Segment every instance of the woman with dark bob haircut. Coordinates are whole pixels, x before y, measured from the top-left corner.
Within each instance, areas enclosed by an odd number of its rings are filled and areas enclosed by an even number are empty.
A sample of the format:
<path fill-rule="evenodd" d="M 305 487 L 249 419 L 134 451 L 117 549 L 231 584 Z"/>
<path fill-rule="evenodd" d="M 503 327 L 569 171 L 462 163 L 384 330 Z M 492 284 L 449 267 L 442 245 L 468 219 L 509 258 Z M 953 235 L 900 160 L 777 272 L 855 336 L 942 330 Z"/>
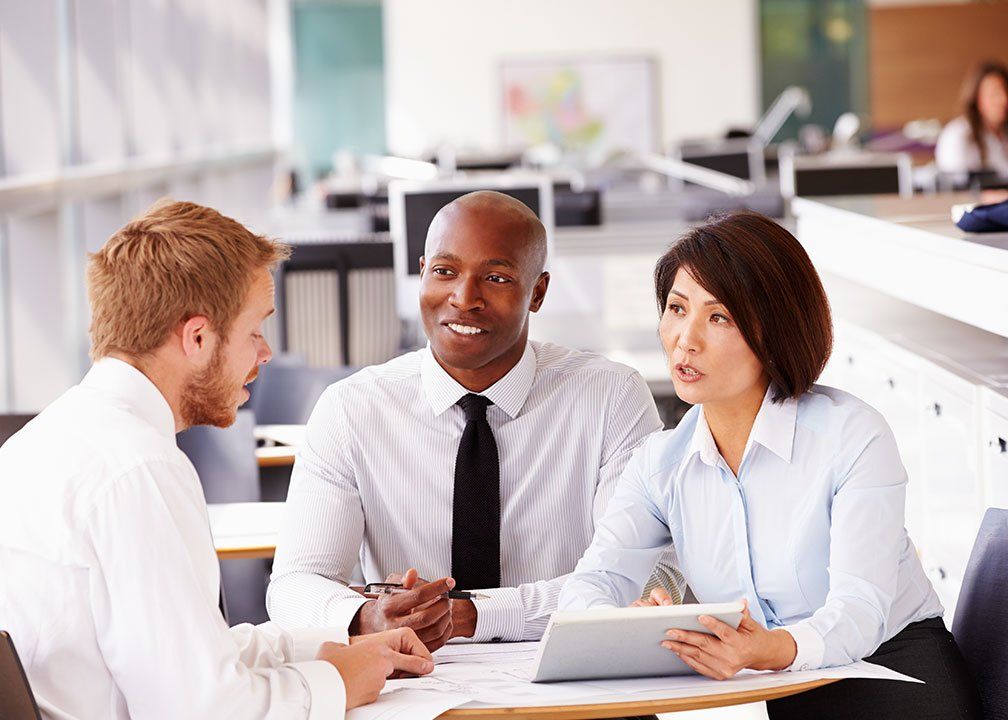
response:
<path fill-rule="evenodd" d="M 927 684 L 848 680 L 767 704 L 770 718 L 978 718 L 978 695 L 953 638 L 942 623 L 942 608 L 904 528 L 906 476 L 892 432 L 878 412 L 846 392 L 814 384 L 831 353 L 831 313 L 820 279 L 799 241 L 772 220 L 752 212 L 736 212 L 693 228 L 658 261 L 655 273 L 661 339 L 678 396 L 694 406 L 674 430 L 652 435 L 634 454 L 582 560 L 562 590 L 558 608 L 567 610 L 630 605 L 639 595 L 660 553 L 672 543 L 684 577 L 700 603 L 744 600 L 747 608 L 737 630 L 710 617 L 701 618 L 711 634 L 670 630 L 662 644 L 700 674 L 723 680 L 743 669 L 804 670 L 868 660 L 922 680 Z M 669 604 L 669 595 L 660 587 L 639 604 Z"/>

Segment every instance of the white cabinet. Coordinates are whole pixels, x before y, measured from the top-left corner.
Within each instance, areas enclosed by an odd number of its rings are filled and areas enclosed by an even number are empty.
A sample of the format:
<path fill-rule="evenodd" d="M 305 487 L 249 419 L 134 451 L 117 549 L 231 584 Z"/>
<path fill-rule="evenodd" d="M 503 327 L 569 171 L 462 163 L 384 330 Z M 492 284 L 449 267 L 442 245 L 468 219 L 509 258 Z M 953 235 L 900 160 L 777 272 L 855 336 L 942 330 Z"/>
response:
<path fill-rule="evenodd" d="M 981 413 L 981 451 L 984 485 L 985 506 L 1008 508 L 1008 394 L 1001 394 L 985 388 L 982 394 Z"/>
<path fill-rule="evenodd" d="M 924 491 L 924 519 L 926 531 L 922 552 L 925 567 L 946 609 L 946 621 L 951 622 L 960 586 L 984 508 L 983 488 L 979 465 L 978 386 L 936 366 L 927 366 L 922 376 L 922 415 L 921 432 Z"/>

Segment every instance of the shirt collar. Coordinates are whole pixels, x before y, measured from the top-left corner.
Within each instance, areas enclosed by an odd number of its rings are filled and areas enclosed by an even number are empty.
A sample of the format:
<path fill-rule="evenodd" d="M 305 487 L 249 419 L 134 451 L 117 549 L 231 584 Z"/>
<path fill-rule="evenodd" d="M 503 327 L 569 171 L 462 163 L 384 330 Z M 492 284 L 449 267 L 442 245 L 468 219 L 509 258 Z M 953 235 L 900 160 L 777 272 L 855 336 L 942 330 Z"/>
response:
<path fill-rule="evenodd" d="M 778 456 L 786 462 L 791 463 L 797 415 L 798 400 L 794 398 L 787 398 L 779 403 L 772 402 L 772 398 L 777 389 L 771 384 L 768 388 L 750 434 L 748 445 L 758 443 Z"/>
<path fill-rule="evenodd" d="M 486 397 L 499 407 L 512 419 L 518 416 L 531 390 L 535 378 L 537 364 L 535 351 L 531 343 L 527 343 L 520 360 L 499 380 L 480 394 Z M 440 415 L 453 405 L 462 397 L 470 392 L 447 373 L 434 357 L 429 345 L 423 351 L 421 362 L 421 382 L 431 408 L 436 415 Z"/>
<path fill-rule="evenodd" d="M 797 413 L 797 400 L 789 397 L 780 403 L 773 403 L 772 398 L 776 388 L 771 384 L 768 388 L 754 422 L 743 456 L 747 456 L 752 445 L 757 443 L 777 455 L 786 462 L 791 463 Z M 701 406 L 686 457 L 698 454 L 704 463 L 713 467 L 720 463 L 720 455 Z"/>
<path fill-rule="evenodd" d="M 165 398 L 155 384 L 139 370 L 128 363 L 118 359 L 107 357 L 96 361 L 80 383 L 82 387 L 100 390 L 120 400 L 136 415 L 151 425 L 160 433 L 174 442 L 175 434 L 175 423 L 173 411 Z"/>

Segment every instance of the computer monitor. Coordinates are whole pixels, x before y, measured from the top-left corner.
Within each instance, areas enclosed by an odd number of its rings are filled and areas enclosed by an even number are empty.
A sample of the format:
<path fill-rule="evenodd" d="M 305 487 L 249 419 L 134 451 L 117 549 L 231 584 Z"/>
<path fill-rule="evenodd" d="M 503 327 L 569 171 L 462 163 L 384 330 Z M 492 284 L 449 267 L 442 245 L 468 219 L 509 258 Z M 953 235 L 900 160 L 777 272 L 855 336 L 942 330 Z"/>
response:
<path fill-rule="evenodd" d="M 728 140 L 706 141 L 692 141 L 681 143 L 673 153 L 673 157 L 699 166 L 758 183 L 762 182 L 765 178 L 763 148 L 759 143 L 749 138 L 734 138 Z"/>
<path fill-rule="evenodd" d="M 911 157 L 904 153 L 859 153 L 803 156 L 788 152 L 783 152 L 779 155 L 781 191 L 784 198 L 874 194 L 896 194 L 907 196 L 912 194 L 911 167 Z"/>
<path fill-rule="evenodd" d="M 494 190 L 511 196 L 527 205 L 542 220 L 547 232 L 548 254 L 552 251 L 554 220 L 552 182 L 547 175 L 502 173 L 454 180 L 434 181 L 396 181 L 389 184 L 389 210 L 390 232 L 393 241 L 397 306 L 401 318 L 415 318 L 418 314 L 419 258 L 423 255 L 428 229 L 436 213 L 447 204 L 468 193 L 480 190 Z"/>

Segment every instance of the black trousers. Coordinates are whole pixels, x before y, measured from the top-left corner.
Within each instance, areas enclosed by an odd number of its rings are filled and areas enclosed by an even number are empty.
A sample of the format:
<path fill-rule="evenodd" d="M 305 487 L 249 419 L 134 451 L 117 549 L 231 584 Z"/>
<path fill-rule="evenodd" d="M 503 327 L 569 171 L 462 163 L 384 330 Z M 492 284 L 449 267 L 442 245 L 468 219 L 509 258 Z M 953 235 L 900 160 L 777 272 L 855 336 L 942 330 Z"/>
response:
<path fill-rule="evenodd" d="M 768 717 L 772 720 L 953 720 L 980 719 L 980 703 L 977 689 L 953 637 L 939 617 L 913 623 L 879 647 L 877 651 L 864 660 L 922 680 L 924 684 L 884 680 L 848 679 L 803 693 L 767 702 Z"/>

